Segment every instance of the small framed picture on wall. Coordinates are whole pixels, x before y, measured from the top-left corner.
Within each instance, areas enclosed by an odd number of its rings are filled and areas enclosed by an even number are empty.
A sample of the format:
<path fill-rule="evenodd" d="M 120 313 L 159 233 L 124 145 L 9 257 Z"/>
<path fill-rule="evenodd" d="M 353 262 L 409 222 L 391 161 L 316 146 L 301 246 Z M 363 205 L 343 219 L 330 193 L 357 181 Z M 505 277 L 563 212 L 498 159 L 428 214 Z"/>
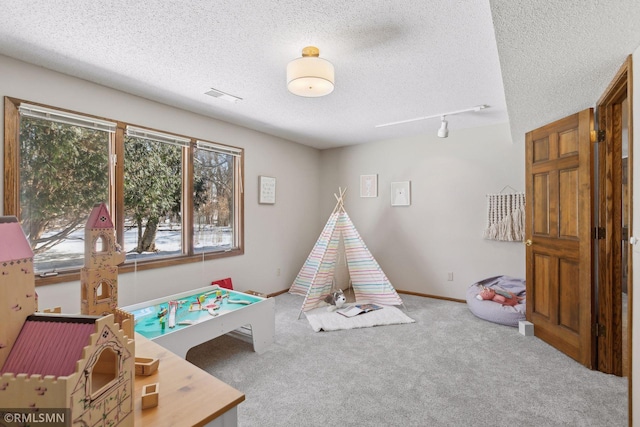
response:
<path fill-rule="evenodd" d="M 377 174 L 370 175 L 360 175 L 360 197 L 377 197 Z"/>
<path fill-rule="evenodd" d="M 391 206 L 409 206 L 411 203 L 410 185 L 410 181 L 406 181 L 402 182 L 391 182 Z"/>
<path fill-rule="evenodd" d="M 275 204 L 276 196 L 276 178 L 267 176 L 259 176 L 259 204 Z"/>

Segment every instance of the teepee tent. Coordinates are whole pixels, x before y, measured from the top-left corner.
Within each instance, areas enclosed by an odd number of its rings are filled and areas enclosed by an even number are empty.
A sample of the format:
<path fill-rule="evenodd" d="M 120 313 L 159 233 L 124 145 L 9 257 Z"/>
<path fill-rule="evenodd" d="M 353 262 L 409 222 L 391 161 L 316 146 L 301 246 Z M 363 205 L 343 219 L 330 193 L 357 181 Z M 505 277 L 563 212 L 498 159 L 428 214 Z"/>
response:
<path fill-rule="evenodd" d="M 289 290 L 290 293 L 306 296 L 300 311 L 307 311 L 317 307 L 323 302 L 324 298 L 332 292 L 334 273 L 339 254 L 339 248 L 344 248 L 344 254 L 351 282 L 357 302 L 377 303 L 383 305 L 401 305 L 402 301 L 394 288 L 370 252 L 344 209 L 343 200 L 346 190 L 339 189 L 340 196 L 335 195 L 338 202 L 311 252 Z"/>

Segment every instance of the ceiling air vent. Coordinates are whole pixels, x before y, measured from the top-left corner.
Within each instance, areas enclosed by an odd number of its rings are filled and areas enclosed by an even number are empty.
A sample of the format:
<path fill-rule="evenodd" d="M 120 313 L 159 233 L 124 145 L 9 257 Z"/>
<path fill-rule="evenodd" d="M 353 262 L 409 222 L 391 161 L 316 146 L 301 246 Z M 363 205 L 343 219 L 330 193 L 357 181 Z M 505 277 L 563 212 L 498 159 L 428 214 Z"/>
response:
<path fill-rule="evenodd" d="M 205 94 L 219 99 L 224 100 L 231 102 L 236 102 L 240 100 L 242 100 L 242 98 L 231 95 L 213 88 L 212 87 L 209 91 L 205 92 Z"/>

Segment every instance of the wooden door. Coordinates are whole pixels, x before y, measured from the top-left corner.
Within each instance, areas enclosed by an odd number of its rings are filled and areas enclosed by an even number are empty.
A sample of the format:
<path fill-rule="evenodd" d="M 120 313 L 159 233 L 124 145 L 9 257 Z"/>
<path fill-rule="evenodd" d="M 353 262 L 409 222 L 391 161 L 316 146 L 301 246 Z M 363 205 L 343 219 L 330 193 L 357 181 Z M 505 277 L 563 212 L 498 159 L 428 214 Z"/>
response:
<path fill-rule="evenodd" d="M 526 262 L 527 319 L 534 324 L 535 335 L 589 368 L 593 368 L 595 355 L 592 337 L 592 323 L 594 306 L 592 272 L 592 151 L 593 109 L 588 109 L 532 131 L 526 134 L 526 233 L 527 239 Z"/>

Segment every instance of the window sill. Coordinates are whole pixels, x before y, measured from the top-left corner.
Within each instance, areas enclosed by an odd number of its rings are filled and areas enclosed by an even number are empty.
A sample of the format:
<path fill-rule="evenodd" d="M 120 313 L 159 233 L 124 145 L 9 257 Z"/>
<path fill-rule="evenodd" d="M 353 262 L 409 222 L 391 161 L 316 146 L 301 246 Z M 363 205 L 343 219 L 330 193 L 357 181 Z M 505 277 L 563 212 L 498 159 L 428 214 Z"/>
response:
<path fill-rule="evenodd" d="M 234 256 L 244 255 L 244 251 L 241 247 L 227 251 L 221 252 L 213 252 L 204 254 L 197 254 L 186 256 L 140 261 L 135 264 L 132 262 L 126 262 L 118 267 L 118 274 L 169 267 L 177 265 L 187 264 Z M 80 269 L 57 273 L 57 275 L 41 277 L 36 274 L 35 281 L 36 286 L 41 286 L 76 281 L 80 281 Z"/>

